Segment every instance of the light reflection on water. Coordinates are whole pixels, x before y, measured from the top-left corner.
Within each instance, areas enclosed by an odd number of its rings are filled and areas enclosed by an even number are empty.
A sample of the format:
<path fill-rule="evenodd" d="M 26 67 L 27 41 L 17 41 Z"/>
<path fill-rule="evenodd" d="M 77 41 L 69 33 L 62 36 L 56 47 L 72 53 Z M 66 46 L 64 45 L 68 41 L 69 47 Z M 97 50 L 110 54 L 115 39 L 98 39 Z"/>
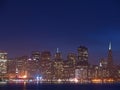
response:
<path fill-rule="evenodd" d="M 26 82 L 24 82 L 23 90 L 27 90 L 26 87 Z"/>
<path fill-rule="evenodd" d="M 25 82 L 24 83 L 8 84 L 0 85 L 0 90 L 120 90 L 120 84 L 36 84 L 38 83 L 34 84 L 36 83 L 32 84 L 29 84 Z"/>

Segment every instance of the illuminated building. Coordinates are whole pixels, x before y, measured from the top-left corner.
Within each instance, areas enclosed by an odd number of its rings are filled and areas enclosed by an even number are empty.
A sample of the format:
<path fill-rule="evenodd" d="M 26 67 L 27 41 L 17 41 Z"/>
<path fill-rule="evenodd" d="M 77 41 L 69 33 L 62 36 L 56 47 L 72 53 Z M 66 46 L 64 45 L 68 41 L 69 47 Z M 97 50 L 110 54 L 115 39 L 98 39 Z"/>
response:
<path fill-rule="evenodd" d="M 30 78 L 32 78 L 38 75 L 36 74 L 40 72 L 37 71 L 39 71 L 38 64 L 39 64 L 37 60 L 32 60 L 34 59 L 30 58 L 27 60 L 27 65 L 28 77 Z"/>
<path fill-rule="evenodd" d="M 41 61 L 40 67 L 41 67 L 40 71 L 40 75 L 42 75 L 43 79 L 47 80 L 51 80 L 52 78 L 52 69 L 54 69 L 50 67 L 52 67 L 52 61 Z"/>
<path fill-rule="evenodd" d="M 107 66 L 107 60 L 103 59 L 101 59 L 99 65 L 99 77 L 103 79 L 104 78 L 108 78 L 109 76 L 109 74 Z"/>
<path fill-rule="evenodd" d="M 89 80 L 99 78 L 101 79 L 102 77 L 102 69 L 98 66 L 100 65 L 90 65 L 88 68 L 88 78 Z"/>
<path fill-rule="evenodd" d="M 45 51 L 41 53 L 41 59 L 42 61 L 46 60 L 50 60 L 51 58 L 51 53 L 49 51 Z"/>
<path fill-rule="evenodd" d="M 32 59 L 34 60 L 38 60 L 39 62 L 40 58 L 40 52 L 38 51 L 33 51 L 32 54 Z"/>
<path fill-rule="evenodd" d="M 80 46 L 78 49 L 78 59 L 76 63 L 75 74 L 75 78 L 77 78 L 80 82 L 84 82 L 84 80 L 88 79 L 88 65 L 89 67 L 88 60 L 88 48 L 87 48 L 84 46 Z"/>
<path fill-rule="evenodd" d="M 27 64 L 28 56 L 21 56 L 23 57 L 19 57 L 15 59 L 16 61 L 16 67 L 18 70 L 18 77 L 20 78 L 24 76 L 27 72 Z"/>
<path fill-rule="evenodd" d="M 63 60 L 61 56 L 62 56 L 60 52 L 59 52 L 57 48 L 57 51 L 55 55 L 55 57 L 53 63 L 53 68 L 54 68 L 53 72 L 54 74 L 53 79 L 57 79 L 55 80 L 59 79 L 62 79 L 63 77 L 63 68 L 64 70 L 63 65 Z"/>
<path fill-rule="evenodd" d="M 75 67 L 72 65 L 71 64 L 69 61 L 70 60 L 64 60 L 63 63 L 63 73 L 62 71 L 63 75 L 62 74 L 64 81 L 67 81 L 71 79 L 75 78 Z"/>
<path fill-rule="evenodd" d="M 52 68 L 50 67 L 52 67 L 51 54 L 49 51 L 45 51 L 41 53 L 41 57 L 40 66 L 40 74 L 42 75 L 43 79 L 45 79 L 47 81 L 52 79 Z"/>
<path fill-rule="evenodd" d="M 39 76 L 43 76 L 41 77 L 45 80 L 46 78 L 46 80 L 51 79 L 51 65 L 52 67 L 51 63 L 52 65 L 51 60 L 51 53 L 49 51 L 45 51 L 40 53 L 39 51 L 34 51 L 36 52 L 32 52 L 32 57 L 28 59 L 28 65 L 27 70 L 28 68 L 28 74 L 30 78 L 35 78 Z"/>
<path fill-rule="evenodd" d="M 14 78 L 16 74 L 15 75 L 16 67 L 16 61 L 13 59 L 8 59 L 7 62 L 7 71 L 9 78 Z"/>
<path fill-rule="evenodd" d="M 32 58 L 29 58 L 27 62 L 28 64 L 27 65 L 28 73 L 29 77 L 34 78 L 36 77 L 34 76 L 38 76 L 40 72 L 40 63 L 41 55 L 39 51 L 33 51 L 31 57 Z"/>
<path fill-rule="evenodd" d="M 8 71 L 9 78 L 15 78 L 15 76 L 18 78 L 25 78 L 36 79 L 39 81 L 42 77 L 42 82 L 60 82 L 58 83 L 65 82 L 71 82 L 84 83 L 88 81 L 90 81 L 98 83 L 109 82 L 113 82 L 114 80 L 119 81 L 120 81 L 120 65 L 115 65 L 114 66 L 112 57 L 111 42 L 109 45 L 108 58 L 106 59 L 101 58 L 99 64 L 95 65 L 92 65 L 88 63 L 88 48 L 81 46 L 76 50 L 78 50 L 78 54 L 72 53 L 68 53 L 67 58 L 66 60 L 63 60 L 62 55 L 58 48 L 54 56 L 54 58 L 53 59 L 50 51 L 46 51 L 42 52 L 36 51 L 32 52 L 32 56 L 31 54 L 29 59 L 27 56 L 25 56 L 7 60 L 7 53 L 3 52 L 0 52 L 0 78 L 5 76 Z M 7 65 L 6 63 L 7 61 Z"/>
<path fill-rule="evenodd" d="M 75 70 L 75 78 L 76 78 L 81 82 L 85 82 L 83 81 L 88 79 L 88 67 L 82 67 L 84 66 L 80 67 L 77 67 Z"/>
<path fill-rule="evenodd" d="M 94 70 L 93 68 L 94 72 L 93 71 L 94 78 L 99 78 L 99 66 L 97 65 L 95 65 L 93 66 Z"/>
<path fill-rule="evenodd" d="M 68 80 L 71 79 L 75 78 L 75 71 L 76 59 L 77 59 L 76 54 L 72 53 L 69 53 L 67 56 L 67 60 L 64 61 L 63 64 L 64 62 L 63 66 L 64 70 L 63 71 L 63 75 L 64 79 Z"/>
<path fill-rule="evenodd" d="M 65 60 L 63 63 L 63 79 L 65 80 L 69 80 L 70 78 L 70 70 L 69 72 L 70 68 L 70 67 L 68 63 L 68 60 Z"/>
<path fill-rule="evenodd" d="M 57 50 L 57 51 L 55 55 L 55 60 L 61 60 L 62 58 L 61 52 L 60 54 L 58 47 Z"/>
<path fill-rule="evenodd" d="M 103 68 L 107 68 L 107 64 L 108 66 L 107 62 L 108 64 L 107 60 L 106 60 L 102 58 L 100 61 L 99 66 Z"/>
<path fill-rule="evenodd" d="M 80 46 L 78 49 L 78 63 L 80 64 L 81 62 L 81 65 L 87 66 L 88 64 L 88 48 L 87 48 L 84 46 Z"/>
<path fill-rule="evenodd" d="M 0 51 L 0 59 L 5 59 L 3 60 L 7 59 L 7 53 L 3 51 Z"/>
<path fill-rule="evenodd" d="M 109 45 L 108 58 L 108 63 L 107 61 L 108 65 L 108 68 L 111 68 L 113 65 L 113 61 L 112 52 L 111 43 L 110 41 Z"/>
<path fill-rule="evenodd" d="M 109 73 L 109 77 L 114 77 L 114 72 L 113 63 L 112 50 L 111 46 L 111 42 L 110 41 L 109 46 L 108 56 L 107 63 Z"/>
<path fill-rule="evenodd" d="M 117 65 L 116 68 L 116 75 L 119 82 L 120 80 L 120 65 Z"/>
<path fill-rule="evenodd" d="M 88 73 L 88 78 L 90 81 L 93 77 L 94 79 L 94 69 L 93 65 L 89 65 L 87 75 Z"/>
<path fill-rule="evenodd" d="M 63 77 L 63 69 L 64 71 L 63 64 L 63 60 L 59 61 L 54 61 L 54 65 L 53 63 L 54 67 L 54 79 L 62 79 Z"/>
<path fill-rule="evenodd" d="M 7 71 L 7 53 L 3 51 L 0 51 L 0 78 L 2 78 L 6 77 Z"/>
<path fill-rule="evenodd" d="M 69 65 L 73 67 L 74 68 L 76 63 L 77 57 L 77 55 L 73 53 L 69 53 L 67 57 L 68 62 L 69 60 Z"/>
<path fill-rule="evenodd" d="M 82 65 L 80 64 L 82 63 L 78 63 L 76 64 L 75 73 L 75 78 L 76 78 L 81 82 L 85 82 L 83 81 L 88 79 L 88 66 Z"/>

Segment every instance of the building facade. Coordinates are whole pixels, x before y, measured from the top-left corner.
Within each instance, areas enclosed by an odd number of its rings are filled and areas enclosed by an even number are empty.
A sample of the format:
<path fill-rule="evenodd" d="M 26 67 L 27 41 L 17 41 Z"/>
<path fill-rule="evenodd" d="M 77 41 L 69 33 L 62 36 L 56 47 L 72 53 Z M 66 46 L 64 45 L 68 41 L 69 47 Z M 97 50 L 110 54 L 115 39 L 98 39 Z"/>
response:
<path fill-rule="evenodd" d="M 6 77 L 7 73 L 7 53 L 3 51 L 0 51 L 0 78 L 2 78 Z"/>

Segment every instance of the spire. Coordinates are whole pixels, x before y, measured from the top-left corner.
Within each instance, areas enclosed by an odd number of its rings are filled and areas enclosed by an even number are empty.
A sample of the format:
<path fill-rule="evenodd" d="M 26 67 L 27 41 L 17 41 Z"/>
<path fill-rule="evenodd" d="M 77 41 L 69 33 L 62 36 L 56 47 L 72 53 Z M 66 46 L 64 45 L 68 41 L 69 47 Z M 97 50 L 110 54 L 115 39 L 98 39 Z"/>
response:
<path fill-rule="evenodd" d="M 109 44 L 109 50 L 111 50 L 111 41 Z"/>
<path fill-rule="evenodd" d="M 57 53 L 59 53 L 59 48 L 57 48 Z"/>

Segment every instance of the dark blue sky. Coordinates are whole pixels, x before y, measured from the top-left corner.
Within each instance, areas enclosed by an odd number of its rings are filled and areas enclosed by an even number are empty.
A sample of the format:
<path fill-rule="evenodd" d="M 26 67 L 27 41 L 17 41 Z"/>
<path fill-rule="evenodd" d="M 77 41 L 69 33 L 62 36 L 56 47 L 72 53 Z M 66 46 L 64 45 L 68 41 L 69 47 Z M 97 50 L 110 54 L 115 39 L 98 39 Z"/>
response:
<path fill-rule="evenodd" d="M 38 50 L 42 51 L 45 50 L 50 50 L 53 54 L 58 46 L 59 47 L 61 52 L 62 52 L 64 57 L 69 52 L 76 52 L 77 48 L 81 45 L 85 45 L 89 50 L 89 61 L 93 63 L 96 63 L 102 57 L 107 57 L 108 47 L 109 41 L 113 42 L 112 43 L 112 48 L 114 57 L 114 61 L 120 63 L 120 30 L 120 1 L 118 0 L 53 0 L 20 0 L 0 0 L 0 49 L 8 52 L 10 57 L 20 56 L 26 54 L 30 55 L 31 51 Z"/>

